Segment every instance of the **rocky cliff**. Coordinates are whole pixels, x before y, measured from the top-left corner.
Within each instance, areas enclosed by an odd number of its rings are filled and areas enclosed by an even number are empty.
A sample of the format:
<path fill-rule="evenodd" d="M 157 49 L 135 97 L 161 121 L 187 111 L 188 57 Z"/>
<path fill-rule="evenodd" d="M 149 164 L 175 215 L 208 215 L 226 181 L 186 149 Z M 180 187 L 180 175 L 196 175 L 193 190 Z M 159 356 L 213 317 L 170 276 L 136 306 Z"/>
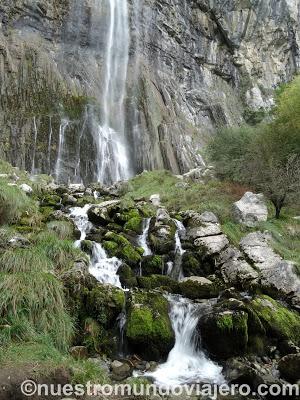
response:
<path fill-rule="evenodd" d="M 300 66 L 299 44 L 300 0 L 128 0 L 131 38 L 128 63 L 127 94 L 124 100 L 126 133 L 132 173 L 146 169 L 167 168 L 176 173 L 188 170 L 201 162 L 200 151 L 208 136 L 219 126 L 238 124 L 258 109 L 271 106 L 274 88 L 282 82 L 289 80 Z M 96 146 L 98 117 L 101 112 L 103 92 L 103 73 L 108 25 L 108 3 L 100 0 L 3 0 L 0 5 L 0 91 L 0 157 L 32 172 L 56 173 L 59 165 L 61 179 L 92 181 L 96 179 L 95 166 L 99 153 Z"/>

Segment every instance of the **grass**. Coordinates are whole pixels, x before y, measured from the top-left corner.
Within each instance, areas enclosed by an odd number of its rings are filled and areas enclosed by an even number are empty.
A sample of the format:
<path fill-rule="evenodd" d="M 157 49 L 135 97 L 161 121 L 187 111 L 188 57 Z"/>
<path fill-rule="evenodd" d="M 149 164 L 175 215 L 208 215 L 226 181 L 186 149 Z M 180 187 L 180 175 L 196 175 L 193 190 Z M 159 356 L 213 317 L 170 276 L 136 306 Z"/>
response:
<path fill-rule="evenodd" d="M 0 325 L 4 327 L 0 332 L 0 342 L 5 343 L 14 340 L 31 340 L 41 334 L 48 335 L 59 349 L 67 349 L 73 334 L 73 326 L 72 321 L 65 307 L 65 301 L 63 287 L 53 274 L 44 272 L 27 272 L 25 273 L 0 273 Z"/>
<path fill-rule="evenodd" d="M 36 377 L 46 376 L 58 370 L 65 369 L 71 372 L 72 383 L 77 384 L 85 384 L 89 381 L 96 384 L 102 384 L 109 383 L 109 379 L 106 372 L 100 366 L 89 360 L 76 360 L 66 353 L 61 352 L 44 336 L 40 336 L 37 342 L 19 343 L 14 343 L 4 348 L 0 348 L 0 364 L 2 368 L 8 367 L 18 368 L 20 369 L 27 365 L 33 366 L 33 371 Z"/>
<path fill-rule="evenodd" d="M 35 247 L 30 247 L 25 249 L 19 248 L 21 249 L 6 250 L 0 257 L 0 271 L 8 273 L 15 273 L 22 272 L 22 273 L 35 271 L 38 272 L 45 271 L 49 271 L 53 269 L 53 264 L 49 257 L 39 248 Z"/>
<path fill-rule="evenodd" d="M 68 221 L 51 221 L 47 224 L 47 228 L 51 231 L 55 232 L 59 239 L 64 240 L 69 239 L 67 240 L 73 239 L 74 231 L 74 227 L 72 223 Z"/>
<path fill-rule="evenodd" d="M 0 181 L 0 224 L 16 223 L 23 215 L 27 215 L 38 214 L 38 208 L 37 203 L 30 198 L 22 191 L 18 187 L 14 186 L 10 186 L 5 182 Z"/>
<path fill-rule="evenodd" d="M 205 184 L 190 182 L 188 187 L 184 188 L 176 185 L 182 181 L 167 171 L 153 171 L 151 172 L 145 172 L 134 178 L 130 181 L 130 189 L 126 194 L 125 198 L 129 199 L 142 197 L 149 198 L 152 194 L 159 193 L 161 197 L 162 204 L 172 211 L 176 212 L 189 210 L 191 209 L 200 212 L 211 211 L 217 214 L 222 222 L 230 218 L 232 203 L 240 199 L 247 189 L 247 188 L 227 182 L 211 181 Z"/>

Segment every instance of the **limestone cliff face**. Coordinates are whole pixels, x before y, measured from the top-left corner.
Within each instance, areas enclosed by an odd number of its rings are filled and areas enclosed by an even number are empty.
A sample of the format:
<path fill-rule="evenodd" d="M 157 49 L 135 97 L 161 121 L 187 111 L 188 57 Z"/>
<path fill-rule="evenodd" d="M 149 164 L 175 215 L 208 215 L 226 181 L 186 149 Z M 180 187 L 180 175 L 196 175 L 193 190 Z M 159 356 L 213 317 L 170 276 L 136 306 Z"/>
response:
<path fill-rule="evenodd" d="M 127 95 L 125 99 L 126 131 L 132 170 L 138 172 L 144 169 L 168 168 L 177 173 L 186 171 L 201 162 L 200 151 L 208 136 L 219 126 L 238 124 L 251 111 L 272 105 L 274 88 L 279 84 L 290 79 L 300 66 L 299 44 L 300 0 L 128 0 L 131 38 L 127 85 Z M 108 2 L 101 0 L 2 0 L 0 6 L 0 91 L 0 156 L 21 167 L 34 171 L 55 173 L 58 158 L 65 179 L 90 181 L 95 179 L 95 165 L 97 157 L 95 127 L 100 110 L 103 91 L 102 77 L 108 28 Z M 63 147 L 60 142 L 63 133 Z"/>

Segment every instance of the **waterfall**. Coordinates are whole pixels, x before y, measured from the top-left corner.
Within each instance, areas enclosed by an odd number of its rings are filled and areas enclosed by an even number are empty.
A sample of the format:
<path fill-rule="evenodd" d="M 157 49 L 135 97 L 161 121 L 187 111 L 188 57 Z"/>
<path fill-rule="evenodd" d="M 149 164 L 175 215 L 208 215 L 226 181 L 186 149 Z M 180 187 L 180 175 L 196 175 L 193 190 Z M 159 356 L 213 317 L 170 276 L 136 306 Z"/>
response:
<path fill-rule="evenodd" d="M 93 248 L 91 261 L 90 272 L 93 276 L 95 276 L 98 281 L 104 284 L 109 284 L 121 288 L 121 285 L 119 277 L 117 274 L 119 268 L 122 264 L 122 261 L 121 261 L 115 257 L 111 258 L 108 257 L 105 250 L 103 248 L 99 243 L 94 243 Z"/>
<path fill-rule="evenodd" d="M 185 252 L 185 251 L 182 247 L 181 239 L 185 237 L 186 233 L 186 230 L 183 224 L 183 223 L 178 220 L 174 219 L 177 229 L 175 235 L 175 260 L 173 264 L 169 264 L 168 267 L 168 275 L 171 275 L 174 279 L 179 280 L 183 279 L 184 275 L 183 276 L 182 265 L 182 257 Z"/>
<path fill-rule="evenodd" d="M 65 131 L 68 125 L 69 125 L 69 121 L 65 119 L 63 119 L 60 125 L 59 132 L 59 137 L 58 152 L 55 170 L 55 176 L 57 181 L 60 181 L 61 178 L 63 178 L 63 167 L 62 167 L 64 160 L 64 153 L 65 135 Z"/>
<path fill-rule="evenodd" d="M 176 342 L 174 347 L 171 351 L 165 364 L 160 365 L 156 371 L 147 376 L 153 377 L 157 385 L 166 387 L 170 387 L 183 384 L 202 383 L 221 384 L 225 382 L 222 373 L 222 368 L 207 358 L 203 351 L 199 350 L 195 338 L 195 331 L 200 316 L 209 305 L 209 303 L 201 304 L 194 304 L 188 300 L 177 296 L 167 296 L 171 306 L 170 317 L 175 335 Z"/>
<path fill-rule="evenodd" d="M 48 148 L 48 155 L 47 159 L 48 165 L 48 170 L 50 174 L 51 172 L 51 153 L 52 137 L 53 133 L 52 124 L 52 118 L 50 115 L 49 120 L 49 131 Z"/>
<path fill-rule="evenodd" d="M 138 244 L 144 251 L 144 256 L 147 256 L 152 255 L 152 252 L 148 244 L 149 228 L 150 228 L 151 218 L 149 218 L 143 220 L 143 233 L 138 238 Z"/>
<path fill-rule="evenodd" d="M 120 180 L 127 179 L 130 175 L 130 171 L 126 148 L 125 126 L 124 100 L 126 93 L 126 83 L 129 53 L 129 34 L 128 11 L 127 0 L 107 0 L 109 5 L 108 30 L 106 44 L 104 76 L 102 77 L 104 90 L 102 96 L 103 101 L 101 123 L 98 127 L 96 141 L 98 157 L 97 162 L 97 176 L 99 182 L 110 183 Z"/>
<path fill-rule="evenodd" d="M 90 266 L 89 270 L 92 275 L 100 282 L 104 284 L 109 284 L 121 288 L 120 280 L 117 272 L 122 263 L 117 257 L 109 258 L 102 246 L 99 243 L 93 242 L 92 254 L 90 262 Z M 76 247 L 80 248 L 81 242 L 85 240 L 88 233 L 93 226 L 91 222 L 89 222 L 88 215 L 88 211 L 91 205 L 87 205 L 82 208 L 78 207 L 71 208 L 70 213 L 70 218 L 72 218 L 81 235 L 79 240 L 75 242 Z"/>
<path fill-rule="evenodd" d="M 32 163 L 31 172 L 33 175 L 35 172 L 35 161 L 36 155 L 37 137 L 38 133 L 37 131 L 36 118 L 34 117 L 33 116 L 34 133 L 33 153 Z"/>

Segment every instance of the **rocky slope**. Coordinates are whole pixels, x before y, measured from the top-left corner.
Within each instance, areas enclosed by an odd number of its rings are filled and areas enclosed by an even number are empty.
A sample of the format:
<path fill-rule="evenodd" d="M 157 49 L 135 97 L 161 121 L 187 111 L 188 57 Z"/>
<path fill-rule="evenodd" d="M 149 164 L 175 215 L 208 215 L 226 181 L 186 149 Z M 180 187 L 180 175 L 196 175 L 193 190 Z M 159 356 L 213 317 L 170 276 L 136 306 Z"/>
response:
<path fill-rule="evenodd" d="M 207 137 L 216 127 L 240 122 L 254 111 L 271 105 L 274 88 L 281 82 L 289 80 L 299 67 L 299 0 L 281 0 L 231 0 L 226 2 L 215 0 L 145 0 L 141 1 L 129 0 L 131 43 L 128 70 L 125 125 L 133 171 L 138 173 L 144 169 L 167 168 L 176 173 L 184 172 L 202 162 L 198 152 Z M 95 180 L 94 164 L 96 157 L 97 125 L 103 90 L 102 76 L 104 65 L 104 55 L 107 44 L 108 5 L 99 0 L 67 1 L 3 0 L 0 6 L 1 29 L 0 34 L 0 62 L 1 84 L 0 123 L 1 135 L 0 156 L 30 171 L 55 173 L 58 158 L 62 159 L 61 166 L 63 178 Z M 63 150 L 58 148 L 63 135 Z"/>

